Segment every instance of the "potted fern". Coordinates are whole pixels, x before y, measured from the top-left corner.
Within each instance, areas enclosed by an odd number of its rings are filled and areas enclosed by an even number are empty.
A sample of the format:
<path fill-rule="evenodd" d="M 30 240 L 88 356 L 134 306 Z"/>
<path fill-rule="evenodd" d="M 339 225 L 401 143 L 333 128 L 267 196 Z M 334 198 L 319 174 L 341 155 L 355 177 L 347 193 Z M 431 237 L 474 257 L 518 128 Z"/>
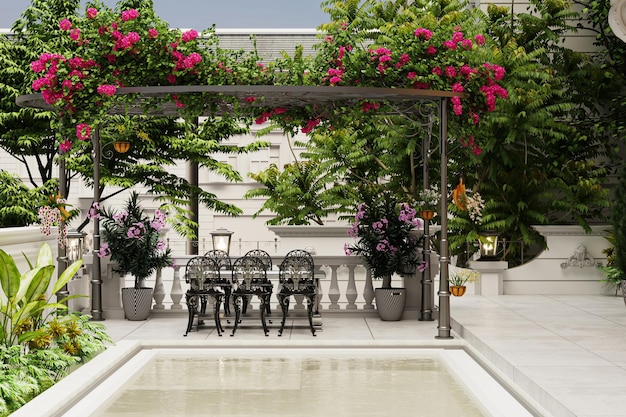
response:
<path fill-rule="evenodd" d="M 122 211 L 101 209 L 100 214 L 103 219 L 103 225 L 102 235 L 105 242 L 97 255 L 101 257 L 110 255 L 112 261 L 116 262 L 117 266 L 114 271 L 123 275 L 132 274 L 134 278 L 134 287 L 122 288 L 122 299 L 125 315 L 128 320 L 145 320 L 149 314 L 153 289 L 145 286 L 145 280 L 151 276 L 157 269 L 172 265 L 171 249 L 167 248 L 161 234 L 166 222 L 166 214 L 157 209 L 153 217 L 148 217 L 138 202 L 138 193 L 133 191 Z"/>

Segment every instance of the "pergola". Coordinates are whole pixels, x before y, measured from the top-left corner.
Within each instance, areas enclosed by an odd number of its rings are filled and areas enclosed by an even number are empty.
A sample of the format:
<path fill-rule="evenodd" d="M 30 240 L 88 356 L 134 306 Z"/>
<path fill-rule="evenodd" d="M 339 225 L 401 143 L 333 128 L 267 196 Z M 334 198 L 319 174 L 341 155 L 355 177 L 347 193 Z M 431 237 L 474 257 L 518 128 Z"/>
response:
<path fill-rule="evenodd" d="M 171 94 L 202 96 L 203 108 L 198 116 L 218 116 L 232 114 L 237 104 L 239 109 L 266 107 L 303 108 L 309 106 L 319 109 L 332 110 L 357 106 L 363 101 L 384 102 L 391 105 L 387 114 L 405 114 L 427 126 L 432 126 L 434 119 L 438 116 L 441 185 L 447 184 L 447 138 L 447 112 L 448 100 L 452 97 L 463 97 L 463 93 L 417 89 L 405 89 L 369 87 L 305 86 L 250 85 L 190 85 L 186 86 L 155 86 L 118 88 L 116 95 L 120 96 L 133 95 L 132 105 L 125 104 L 113 105 L 109 110 L 110 114 L 146 115 L 170 117 L 181 116 L 181 110 L 169 98 Z M 440 271 L 438 333 L 436 338 L 451 339 L 449 275 L 449 252 L 447 234 L 447 195 L 442 191 L 440 199 L 441 226 L 439 259 Z M 91 313 L 94 320 L 103 320 L 101 296 L 101 274 L 99 257 L 94 256 L 91 297 L 92 301 Z M 101 149 L 99 130 L 95 128 L 92 137 L 94 168 L 94 203 L 101 201 L 99 192 Z M 432 281 L 429 273 L 422 280 L 422 303 L 420 320 L 432 320 Z M 41 94 L 20 95 L 15 101 L 19 106 L 50 110 L 55 109 L 44 100 Z M 100 250 L 99 219 L 93 218 L 93 254 Z M 424 187 L 428 188 L 428 155 L 424 155 Z M 430 131 L 423 140 L 423 149 L 430 151 Z M 428 251 L 428 221 L 425 225 L 425 250 Z M 149 101 L 152 105 L 148 108 L 143 105 Z M 154 105 L 155 98 L 159 104 Z"/>

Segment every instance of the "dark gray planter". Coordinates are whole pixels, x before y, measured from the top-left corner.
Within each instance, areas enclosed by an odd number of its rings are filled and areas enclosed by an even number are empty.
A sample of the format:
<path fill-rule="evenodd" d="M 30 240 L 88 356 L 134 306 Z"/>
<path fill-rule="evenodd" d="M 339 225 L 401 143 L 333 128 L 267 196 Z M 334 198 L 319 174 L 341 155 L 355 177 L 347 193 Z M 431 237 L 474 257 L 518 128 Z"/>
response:
<path fill-rule="evenodd" d="M 384 321 L 397 321 L 401 320 L 404 310 L 406 302 L 406 295 L 407 293 L 406 288 L 377 288 L 375 291 L 375 296 L 376 306 L 380 319 Z"/>
<path fill-rule="evenodd" d="M 126 319 L 132 321 L 137 321 L 146 320 L 149 315 L 151 309 L 153 288 L 139 288 L 129 287 L 127 288 L 122 288 L 122 303 L 125 316 Z"/>

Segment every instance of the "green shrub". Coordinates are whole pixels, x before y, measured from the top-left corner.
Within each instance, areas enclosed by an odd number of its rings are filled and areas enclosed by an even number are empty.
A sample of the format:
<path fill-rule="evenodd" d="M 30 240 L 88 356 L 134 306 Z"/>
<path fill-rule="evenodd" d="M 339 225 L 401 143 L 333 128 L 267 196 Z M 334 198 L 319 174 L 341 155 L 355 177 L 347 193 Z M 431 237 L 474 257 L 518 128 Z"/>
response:
<path fill-rule="evenodd" d="M 30 270 L 22 274 L 18 269 L 13 258 L 0 249 L 0 417 L 8 415 L 44 391 L 68 373 L 72 366 L 84 362 L 106 348 L 106 344 L 111 342 L 110 337 L 105 333 L 103 325 L 89 321 L 90 316 L 75 312 L 67 313 L 66 301 L 83 295 L 72 295 L 56 302 L 51 299 L 76 273 L 82 264 L 82 260 L 77 261 L 67 267 L 53 284 L 52 278 L 55 268 L 51 248 L 45 242 L 40 248 L 35 265 L 27 259 Z"/>
<path fill-rule="evenodd" d="M 3 170 L 0 170 L 0 227 L 16 227 L 25 226 L 38 222 L 37 213 L 39 200 L 39 196 L 36 190 L 30 189 L 17 177 Z"/>

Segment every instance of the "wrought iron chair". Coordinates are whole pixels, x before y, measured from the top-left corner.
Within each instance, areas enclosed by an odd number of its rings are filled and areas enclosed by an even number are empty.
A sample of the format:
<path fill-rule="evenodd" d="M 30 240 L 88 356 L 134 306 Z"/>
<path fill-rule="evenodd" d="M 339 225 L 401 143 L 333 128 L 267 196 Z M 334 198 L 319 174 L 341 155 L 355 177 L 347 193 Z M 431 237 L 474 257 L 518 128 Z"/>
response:
<path fill-rule="evenodd" d="M 272 259 L 269 253 L 263 250 L 259 249 L 255 249 L 249 251 L 244 254 L 245 257 L 252 257 L 257 259 L 261 261 L 265 266 L 266 271 L 271 271 L 273 267 Z M 246 297 L 244 300 L 243 309 L 243 313 L 246 313 L 250 297 Z M 265 307 L 266 307 L 266 313 L 271 315 L 271 303 L 268 302 Z M 270 295 L 273 291 L 273 287 L 272 282 L 268 280 Z"/>
<path fill-rule="evenodd" d="M 266 322 L 266 310 L 265 306 L 270 302 L 271 290 L 271 284 L 267 278 L 267 272 L 266 265 L 259 258 L 244 256 L 237 259 L 233 264 L 232 274 L 233 288 L 232 294 L 235 311 L 235 323 L 231 335 L 233 337 L 241 320 L 242 307 L 247 299 L 253 296 L 257 296 L 260 301 L 260 316 L 264 333 L 267 337 L 269 332 Z"/>
<path fill-rule="evenodd" d="M 209 296 L 213 299 L 214 308 L 213 315 L 218 336 L 222 336 L 223 328 L 219 317 L 220 306 L 224 298 L 223 281 L 220 275 L 220 267 L 213 259 L 203 256 L 197 256 L 190 259 L 187 263 L 185 271 L 185 280 L 190 286 L 186 293 L 186 299 L 189 317 L 185 336 L 191 331 L 195 319 L 197 318 L 199 327 L 202 323 L 201 317 L 205 315 Z"/>
<path fill-rule="evenodd" d="M 316 299 L 316 284 L 314 274 L 314 262 L 310 253 L 304 250 L 291 250 L 284 258 L 279 267 L 279 291 L 277 295 L 283 313 L 281 325 L 278 336 L 281 336 L 284 329 L 289 307 L 290 296 L 303 295 L 307 302 L 307 311 L 310 328 L 314 337 L 315 331 L 313 324 L 313 310 Z"/>
<path fill-rule="evenodd" d="M 224 251 L 216 249 L 214 249 L 206 252 L 203 256 L 213 259 L 216 263 L 220 270 L 231 270 L 232 266 L 231 259 L 228 253 Z M 224 314 L 230 314 L 230 308 L 231 288 L 230 283 L 228 279 L 223 279 L 224 283 Z"/>

